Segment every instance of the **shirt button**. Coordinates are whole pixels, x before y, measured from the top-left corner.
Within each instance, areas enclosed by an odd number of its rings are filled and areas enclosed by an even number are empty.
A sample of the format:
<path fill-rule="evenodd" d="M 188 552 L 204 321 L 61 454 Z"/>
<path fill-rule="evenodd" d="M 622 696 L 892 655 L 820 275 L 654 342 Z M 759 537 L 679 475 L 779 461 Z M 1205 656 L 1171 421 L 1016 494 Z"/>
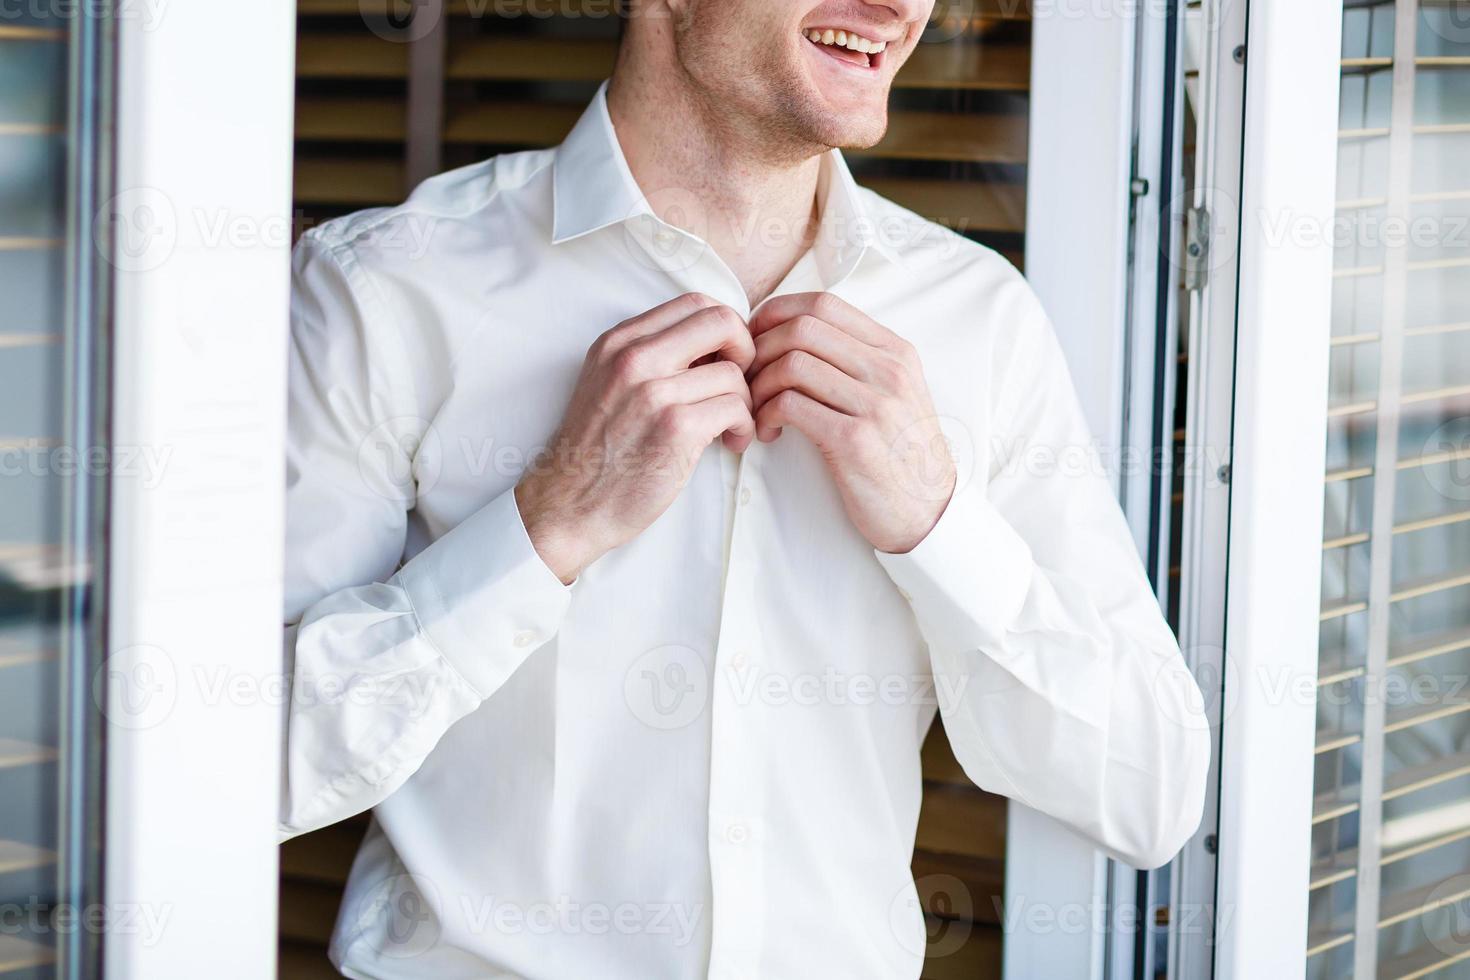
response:
<path fill-rule="evenodd" d="M 743 670 L 749 664 L 749 657 L 745 651 L 741 651 L 736 654 L 732 660 L 732 666 L 737 670 Z"/>
<path fill-rule="evenodd" d="M 746 505 L 750 503 L 752 495 L 751 490 L 747 487 L 741 488 L 739 500 L 742 505 Z"/>
<path fill-rule="evenodd" d="M 513 641 L 515 646 L 522 648 L 529 646 L 535 642 L 537 638 L 536 632 L 531 630 L 520 630 L 514 636 Z"/>
<path fill-rule="evenodd" d="M 676 235 L 672 232 L 666 229 L 661 229 L 654 233 L 654 239 L 655 243 L 662 247 L 667 247 L 673 244 L 676 240 Z"/>
<path fill-rule="evenodd" d="M 734 845 L 744 845 L 749 839 L 749 830 L 744 824 L 738 823 L 734 823 L 727 828 L 726 834 L 726 838 L 728 842 Z"/>

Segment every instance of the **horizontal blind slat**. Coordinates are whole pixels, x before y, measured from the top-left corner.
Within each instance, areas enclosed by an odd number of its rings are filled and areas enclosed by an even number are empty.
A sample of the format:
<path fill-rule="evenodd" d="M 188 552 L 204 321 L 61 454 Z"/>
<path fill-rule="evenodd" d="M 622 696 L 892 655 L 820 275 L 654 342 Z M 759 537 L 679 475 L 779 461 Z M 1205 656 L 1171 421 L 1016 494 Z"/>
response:
<path fill-rule="evenodd" d="M 0 840 L 0 874 L 6 874 L 18 871 L 45 867 L 55 864 L 57 855 L 54 851 L 19 841 Z"/>
<path fill-rule="evenodd" d="M 1025 211 L 1025 186 L 1019 183 L 954 181 L 928 178 L 873 177 L 861 179 L 860 183 L 897 204 L 928 219 L 961 231 L 1024 233 Z"/>
<path fill-rule="evenodd" d="M 17 768 L 23 766 L 48 763 L 57 760 L 58 754 L 54 748 L 11 738 L 0 738 L 0 769 Z"/>
<path fill-rule="evenodd" d="M 298 79 L 402 79 L 407 77 L 408 61 L 408 45 L 369 34 L 328 34 L 304 33 L 297 36 L 296 75 Z"/>
<path fill-rule="evenodd" d="M 297 158 L 294 168 L 294 196 L 297 201 L 314 204 L 376 205 L 392 204 L 402 199 L 405 189 L 405 169 L 402 161 L 361 159 Z"/>
<path fill-rule="evenodd" d="M 404 139 L 407 129 L 407 114 L 404 100 L 388 98 L 301 97 L 296 102 L 294 130 L 296 140 L 396 142 Z"/>
<path fill-rule="evenodd" d="M 55 955 L 50 948 L 15 935 L 0 934 L 0 974 L 9 973 L 49 965 L 55 961 Z"/>

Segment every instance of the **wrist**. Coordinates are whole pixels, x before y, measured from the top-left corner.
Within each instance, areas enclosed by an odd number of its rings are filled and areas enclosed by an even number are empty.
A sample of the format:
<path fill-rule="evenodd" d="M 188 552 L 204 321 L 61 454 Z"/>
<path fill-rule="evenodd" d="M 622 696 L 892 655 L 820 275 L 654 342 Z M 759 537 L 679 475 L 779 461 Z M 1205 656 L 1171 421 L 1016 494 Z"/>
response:
<path fill-rule="evenodd" d="M 516 504 L 528 537 L 541 560 L 563 584 L 570 585 L 597 556 L 585 550 L 585 538 L 545 500 L 530 478 L 517 485 L 514 491 Z"/>
<path fill-rule="evenodd" d="M 928 506 L 894 543 L 892 547 L 883 547 L 879 546 L 879 550 L 892 554 L 905 554 L 913 550 L 927 538 L 943 517 L 953 499 L 955 491 L 955 481 L 952 476 L 947 482 L 947 489 L 941 498 L 930 502 Z"/>

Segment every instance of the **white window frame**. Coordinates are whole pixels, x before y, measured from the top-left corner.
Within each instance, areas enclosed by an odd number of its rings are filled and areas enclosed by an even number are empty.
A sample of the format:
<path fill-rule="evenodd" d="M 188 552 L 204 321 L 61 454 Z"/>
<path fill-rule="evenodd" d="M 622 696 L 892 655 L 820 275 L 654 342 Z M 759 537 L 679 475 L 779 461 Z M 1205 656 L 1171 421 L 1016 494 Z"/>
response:
<path fill-rule="evenodd" d="M 280 788 L 282 495 L 294 76 L 294 7 L 286 3 L 239 7 L 208 2 L 131 7 L 118 14 L 116 194 L 97 223 L 98 244 L 113 261 L 114 331 L 110 561 L 108 656 L 97 685 L 106 720 L 105 897 L 137 927 L 110 929 L 104 939 L 104 971 L 112 977 L 187 980 L 205 976 L 273 977 L 276 957 L 277 803 Z"/>
<path fill-rule="evenodd" d="M 1332 270 L 1331 234 L 1336 171 L 1342 0 L 1252 0 L 1250 14 L 1242 162 L 1242 200 L 1234 405 L 1234 456 L 1227 585 L 1226 682 L 1239 692 L 1228 698 L 1221 755 L 1217 976 L 1300 976 L 1305 968 L 1312 799 Z"/>
<path fill-rule="evenodd" d="M 1054 323 L 1095 440 L 1106 450 L 1122 445 L 1128 305 L 1128 252 L 1134 85 L 1135 21 L 1090 0 L 1056 0 L 1033 7 L 1027 191 L 1026 275 Z M 1109 860 L 1088 841 L 1037 811 L 1011 800 L 1008 809 L 1003 958 L 1006 977 L 1102 978 L 1108 928 Z M 1078 147 L 1087 147 L 1085 165 L 1079 165 Z M 1040 910 L 1033 921 L 1027 910 Z"/>
<path fill-rule="evenodd" d="M 1225 677 L 1226 692 L 1207 691 L 1217 728 L 1218 831 L 1207 822 L 1176 863 L 1171 901 L 1181 913 L 1207 916 L 1213 927 L 1170 937 L 1170 977 L 1299 976 L 1304 968 L 1315 702 L 1316 667 L 1331 271 L 1326 231 L 1332 223 L 1342 0 L 1254 0 L 1222 4 L 1213 40 L 1219 85 L 1207 98 L 1216 128 L 1208 203 L 1214 212 L 1240 201 L 1218 239 L 1236 247 L 1214 284 L 1197 297 L 1195 345 L 1205 355 L 1191 378 L 1191 437 L 1225 456 L 1230 482 L 1186 488 L 1185 575 L 1194 577 L 1187 657 L 1197 670 L 1214 658 L 1205 679 Z M 1060 0 L 1038 8 L 1034 19 L 1028 189 L 1027 274 L 1055 323 L 1096 438 L 1106 452 L 1139 441 L 1129 402 L 1148 386 L 1127 379 L 1153 356 L 1129 330 L 1127 201 L 1135 189 L 1128 164 L 1134 131 L 1152 124 L 1147 100 L 1132 104 L 1135 69 L 1142 84 L 1165 84 L 1151 64 L 1158 30 L 1121 9 L 1162 17 L 1158 4 L 1112 5 Z M 1005 976 L 1130 977 L 1136 968 L 1129 953 L 1110 943 L 1110 901 L 1128 900 L 1127 868 L 1110 862 L 1086 841 L 1019 803 L 1009 809 L 1006 898 Z M 1120 479 L 1119 491 L 1141 544 L 1147 526 L 1136 485 Z M 1218 835 L 1218 866 L 1196 854 L 1211 830 Z M 1023 906 L 1048 908 L 1045 929 L 1028 928 Z M 1247 36 L 1244 88 L 1230 64 Z M 1076 165 L 1076 147 L 1088 146 L 1087 167 Z M 1062 928 L 1064 921 L 1091 923 L 1089 928 Z M 1284 223 L 1303 235 L 1280 236 Z"/>

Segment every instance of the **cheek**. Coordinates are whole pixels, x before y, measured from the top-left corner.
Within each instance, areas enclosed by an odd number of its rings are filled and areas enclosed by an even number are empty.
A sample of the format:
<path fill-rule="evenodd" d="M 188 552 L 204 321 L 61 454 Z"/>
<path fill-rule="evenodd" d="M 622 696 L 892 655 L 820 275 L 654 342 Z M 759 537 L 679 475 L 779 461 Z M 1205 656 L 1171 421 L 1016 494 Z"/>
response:
<path fill-rule="evenodd" d="M 679 58 L 685 69 L 707 91 L 722 95 L 734 105 L 755 108 L 767 102 L 772 78 L 789 79 L 792 67 L 784 62 L 784 53 L 773 45 L 760 43 L 760 35 L 726 16 L 704 18 L 699 25 L 678 36 Z"/>

